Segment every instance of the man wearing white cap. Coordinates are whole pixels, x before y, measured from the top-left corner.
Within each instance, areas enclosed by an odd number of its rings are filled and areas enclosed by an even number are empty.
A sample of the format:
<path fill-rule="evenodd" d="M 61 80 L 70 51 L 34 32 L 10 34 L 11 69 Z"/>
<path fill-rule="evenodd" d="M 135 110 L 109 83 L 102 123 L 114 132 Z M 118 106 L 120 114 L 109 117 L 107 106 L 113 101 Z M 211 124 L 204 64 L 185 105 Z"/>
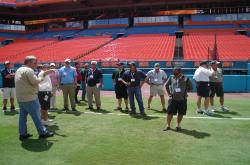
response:
<path fill-rule="evenodd" d="M 212 112 L 216 111 L 215 107 L 214 106 L 214 97 L 216 93 L 216 96 L 220 98 L 220 100 L 221 110 L 224 112 L 230 111 L 224 105 L 224 98 L 223 81 L 223 72 L 221 68 L 218 68 L 218 64 L 220 64 L 220 62 L 216 61 L 212 61 L 211 64 L 211 69 L 212 75 L 210 77 L 210 90 L 211 88 L 210 97 L 211 110 Z"/>
<path fill-rule="evenodd" d="M 12 69 L 11 68 L 12 66 L 10 62 L 9 61 L 5 61 L 4 65 L 5 67 L 5 69 L 1 71 L 1 73 L 3 81 L 3 90 L 2 88 L 3 94 L 3 112 L 6 112 L 7 108 L 6 106 L 7 106 L 8 99 L 10 99 L 11 106 L 11 110 L 15 110 L 14 102 L 15 94 L 15 79 L 14 81 L 15 75 L 15 71 Z"/>
<path fill-rule="evenodd" d="M 101 90 L 103 82 L 103 76 L 101 70 L 96 67 L 97 63 L 96 61 L 92 61 L 91 63 L 91 67 L 88 71 L 87 75 L 86 76 L 86 85 L 87 85 L 86 89 L 88 102 L 89 108 L 91 111 L 93 108 L 93 104 L 92 106 L 93 101 L 93 97 L 94 95 L 95 99 L 97 110 L 100 110 L 101 108 L 100 90 Z"/>
<path fill-rule="evenodd" d="M 166 112 L 165 102 L 164 93 L 163 85 L 165 84 L 167 80 L 167 76 L 165 72 L 164 71 L 160 69 L 160 64 L 158 63 L 157 62 L 154 66 L 155 68 L 147 73 L 147 77 L 146 80 L 147 82 L 150 86 L 150 95 L 148 101 L 148 109 L 150 109 L 152 107 L 150 106 L 153 98 L 155 96 L 158 94 L 159 95 L 161 99 L 162 109 L 163 112 Z"/>
<path fill-rule="evenodd" d="M 65 66 L 64 66 L 59 69 L 59 73 L 60 85 L 63 92 L 64 100 L 64 110 L 67 111 L 69 110 L 68 106 L 68 97 L 69 97 L 71 105 L 72 111 L 76 111 L 75 96 L 75 90 L 77 86 L 77 74 L 75 68 L 71 66 L 70 65 L 71 60 L 70 59 L 66 59 L 65 62 Z"/>
<path fill-rule="evenodd" d="M 50 102 L 51 101 L 50 105 L 51 103 L 51 109 L 57 109 L 56 106 L 56 92 L 59 87 L 59 73 L 57 69 L 56 70 L 56 66 L 55 63 L 51 63 L 50 65 L 50 69 L 52 69 L 55 71 L 49 74 L 52 84 L 52 94 Z"/>

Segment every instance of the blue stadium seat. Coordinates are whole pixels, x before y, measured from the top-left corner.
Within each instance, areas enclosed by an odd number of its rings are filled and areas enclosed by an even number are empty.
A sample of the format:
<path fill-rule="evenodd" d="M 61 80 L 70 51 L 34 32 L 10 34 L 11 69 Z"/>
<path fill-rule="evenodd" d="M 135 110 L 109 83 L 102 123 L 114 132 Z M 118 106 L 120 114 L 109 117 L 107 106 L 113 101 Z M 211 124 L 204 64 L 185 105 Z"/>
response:
<path fill-rule="evenodd" d="M 226 28 L 224 29 L 229 28 L 236 28 L 236 26 L 232 24 L 225 24 L 223 25 L 185 25 L 184 28 L 187 29 L 221 29 Z"/>
<path fill-rule="evenodd" d="M 111 35 L 119 33 L 125 33 L 125 28 L 117 27 L 113 28 L 108 28 L 92 29 L 84 30 L 78 33 L 77 36 L 89 36 L 104 35 Z"/>
<path fill-rule="evenodd" d="M 179 30 L 178 26 L 140 26 L 136 27 L 130 28 L 127 30 L 127 34 L 129 35 L 134 34 L 161 34 L 165 33 L 172 34 L 176 33 L 174 32 Z"/>
<path fill-rule="evenodd" d="M 58 36 L 65 36 L 72 35 L 80 30 L 65 30 L 63 31 L 56 31 L 44 32 L 36 33 L 32 33 L 25 35 L 26 38 L 31 39 L 43 39 L 52 38 Z"/>
<path fill-rule="evenodd" d="M 19 38 L 25 36 L 23 34 L 19 33 L 14 33 L 10 32 L 12 33 L 8 32 L 0 32 L 0 37 L 7 38 Z"/>

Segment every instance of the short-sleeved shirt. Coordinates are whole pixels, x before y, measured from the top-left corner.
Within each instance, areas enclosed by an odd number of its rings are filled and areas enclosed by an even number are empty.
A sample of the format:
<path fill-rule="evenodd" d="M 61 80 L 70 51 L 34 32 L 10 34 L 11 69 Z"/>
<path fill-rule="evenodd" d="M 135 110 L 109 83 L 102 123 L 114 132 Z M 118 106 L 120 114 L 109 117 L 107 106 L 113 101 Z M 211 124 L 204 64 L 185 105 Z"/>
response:
<path fill-rule="evenodd" d="M 16 95 L 18 102 L 26 102 L 33 101 L 37 99 L 38 89 L 38 83 L 37 83 L 39 79 L 35 74 L 33 69 L 26 66 L 21 66 L 16 72 L 15 79 L 16 91 Z"/>
<path fill-rule="evenodd" d="M 215 71 L 212 69 L 211 68 L 212 75 L 210 77 L 210 82 L 222 82 L 223 80 L 223 73 L 222 69 L 218 68 L 217 67 L 217 71 Z"/>
<path fill-rule="evenodd" d="M 146 78 L 147 77 L 146 74 L 139 70 L 138 70 L 133 73 L 130 71 L 126 71 L 123 76 L 123 80 L 127 82 L 129 82 L 132 84 L 129 86 L 134 87 L 140 86 L 140 84 L 141 80 Z"/>
<path fill-rule="evenodd" d="M 121 70 L 123 71 L 117 70 L 115 70 L 112 75 L 112 79 L 115 81 L 116 86 L 122 87 L 126 87 L 126 85 L 121 81 L 125 72 L 125 69 Z"/>
<path fill-rule="evenodd" d="M 212 74 L 213 73 L 209 70 L 205 68 L 200 66 L 195 72 L 193 78 L 193 80 L 194 78 L 196 82 L 209 82 L 209 78 Z"/>
<path fill-rule="evenodd" d="M 59 74 L 58 70 L 54 70 L 56 71 L 49 74 L 53 87 L 54 86 L 55 86 L 59 84 Z"/>
<path fill-rule="evenodd" d="M 181 76 L 181 77 L 177 79 L 178 78 L 171 77 L 167 80 L 166 87 L 167 88 L 169 88 L 171 95 L 172 93 L 172 98 L 175 100 L 182 100 L 186 99 L 187 93 L 189 91 L 193 89 L 191 81 L 186 77 L 185 76 Z"/>
<path fill-rule="evenodd" d="M 159 71 L 159 72 L 154 71 L 156 70 L 152 70 L 147 73 L 147 77 L 149 78 L 149 83 L 151 84 L 158 85 L 162 85 L 167 78 L 167 76 L 165 72 L 166 71 L 160 70 Z"/>
<path fill-rule="evenodd" d="M 101 80 L 103 77 L 102 71 L 99 69 L 94 69 L 96 70 L 90 69 L 89 69 L 86 76 L 86 80 L 87 84 L 89 87 L 93 87 L 97 85 L 97 84 L 101 82 Z"/>
<path fill-rule="evenodd" d="M 76 76 L 77 78 L 77 73 L 75 69 L 76 68 L 71 67 L 71 66 L 68 68 L 64 66 L 65 67 L 60 68 L 59 70 L 60 84 L 64 85 L 65 84 L 70 84 L 74 83 Z"/>
<path fill-rule="evenodd" d="M 44 92 L 51 92 L 52 90 L 52 83 L 50 78 L 49 75 L 46 75 L 44 78 L 43 77 L 44 73 L 44 71 L 41 71 L 38 76 L 39 78 L 43 78 L 43 79 L 44 80 L 40 82 L 39 85 L 39 91 Z"/>
<path fill-rule="evenodd" d="M 2 78 L 3 82 L 2 80 L 3 84 L 3 88 L 15 88 L 15 79 L 14 77 L 10 78 L 6 78 L 6 76 L 10 74 L 14 74 L 16 72 L 12 69 L 9 69 L 5 68 L 5 69 L 1 71 Z"/>
<path fill-rule="evenodd" d="M 81 71 L 82 81 L 85 82 L 86 81 L 86 77 L 89 69 L 82 69 Z"/>

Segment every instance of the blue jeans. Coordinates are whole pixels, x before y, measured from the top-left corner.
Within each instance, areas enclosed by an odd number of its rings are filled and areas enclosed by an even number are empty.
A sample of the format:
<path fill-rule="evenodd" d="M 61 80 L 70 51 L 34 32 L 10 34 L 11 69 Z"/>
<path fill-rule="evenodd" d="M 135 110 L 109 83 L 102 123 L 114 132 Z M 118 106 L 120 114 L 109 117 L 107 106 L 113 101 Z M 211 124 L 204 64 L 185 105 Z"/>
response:
<path fill-rule="evenodd" d="M 85 100 L 86 94 L 86 83 L 84 82 L 82 82 L 82 100 Z"/>
<path fill-rule="evenodd" d="M 41 121 L 40 110 L 40 106 L 39 101 L 37 98 L 36 100 L 27 102 L 19 102 L 20 111 L 19 116 L 19 134 L 22 135 L 26 135 L 27 133 L 27 115 L 29 114 L 31 117 L 34 123 L 39 134 L 40 135 L 44 135 L 47 131 L 47 129 L 42 125 Z"/>
<path fill-rule="evenodd" d="M 131 112 L 134 112 L 132 113 L 136 112 L 135 104 L 134 99 L 134 95 L 136 99 L 139 107 L 140 113 L 144 113 L 143 99 L 142 98 L 141 89 L 138 85 L 137 87 L 127 87 L 128 97 L 129 95 L 129 100 L 130 104 Z"/>

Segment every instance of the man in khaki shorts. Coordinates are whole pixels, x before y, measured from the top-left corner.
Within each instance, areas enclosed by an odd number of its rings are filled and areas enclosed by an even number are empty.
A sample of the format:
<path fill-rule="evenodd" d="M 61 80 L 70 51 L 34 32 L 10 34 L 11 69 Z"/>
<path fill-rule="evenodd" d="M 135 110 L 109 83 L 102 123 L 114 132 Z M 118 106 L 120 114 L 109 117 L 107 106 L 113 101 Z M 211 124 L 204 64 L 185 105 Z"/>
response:
<path fill-rule="evenodd" d="M 150 86 L 150 96 L 148 100 L 148 109 L 151 109 L 151 103 L 154 96 L 159 95 L 161 100 L 162 108 L 163 111 L 166 112 L 165 101 L 164 95 L 164 91 L 163 87 L 167 80 L 167 76 L 165 72 L 164 71 L 160 69 L 160 65 L 161 64 L 157 63 L 154 65 L 154 69 L 148 72 L 147 75 L 146 81 Z"/>
<path fill-rule="evenodd" d="M 5 69 L 1 71 L 1 73 L 3 81 L 2 83 L 3 87 L 2 91 L 3 93 L 3 112 L 6 112 L 7 108 L 7 103 L 9 98 L 10 100 L 11 108 L 10 106 L 11 111 L 13 111 L 15 110 L 14 101 L 15 95 L 16 97 L 15 84 L 14 80 L 15 78 L 15 72 L 13 68 L 12 70 L 12 65 L 9 61 L 5 61 L 4 63 Z"/>

